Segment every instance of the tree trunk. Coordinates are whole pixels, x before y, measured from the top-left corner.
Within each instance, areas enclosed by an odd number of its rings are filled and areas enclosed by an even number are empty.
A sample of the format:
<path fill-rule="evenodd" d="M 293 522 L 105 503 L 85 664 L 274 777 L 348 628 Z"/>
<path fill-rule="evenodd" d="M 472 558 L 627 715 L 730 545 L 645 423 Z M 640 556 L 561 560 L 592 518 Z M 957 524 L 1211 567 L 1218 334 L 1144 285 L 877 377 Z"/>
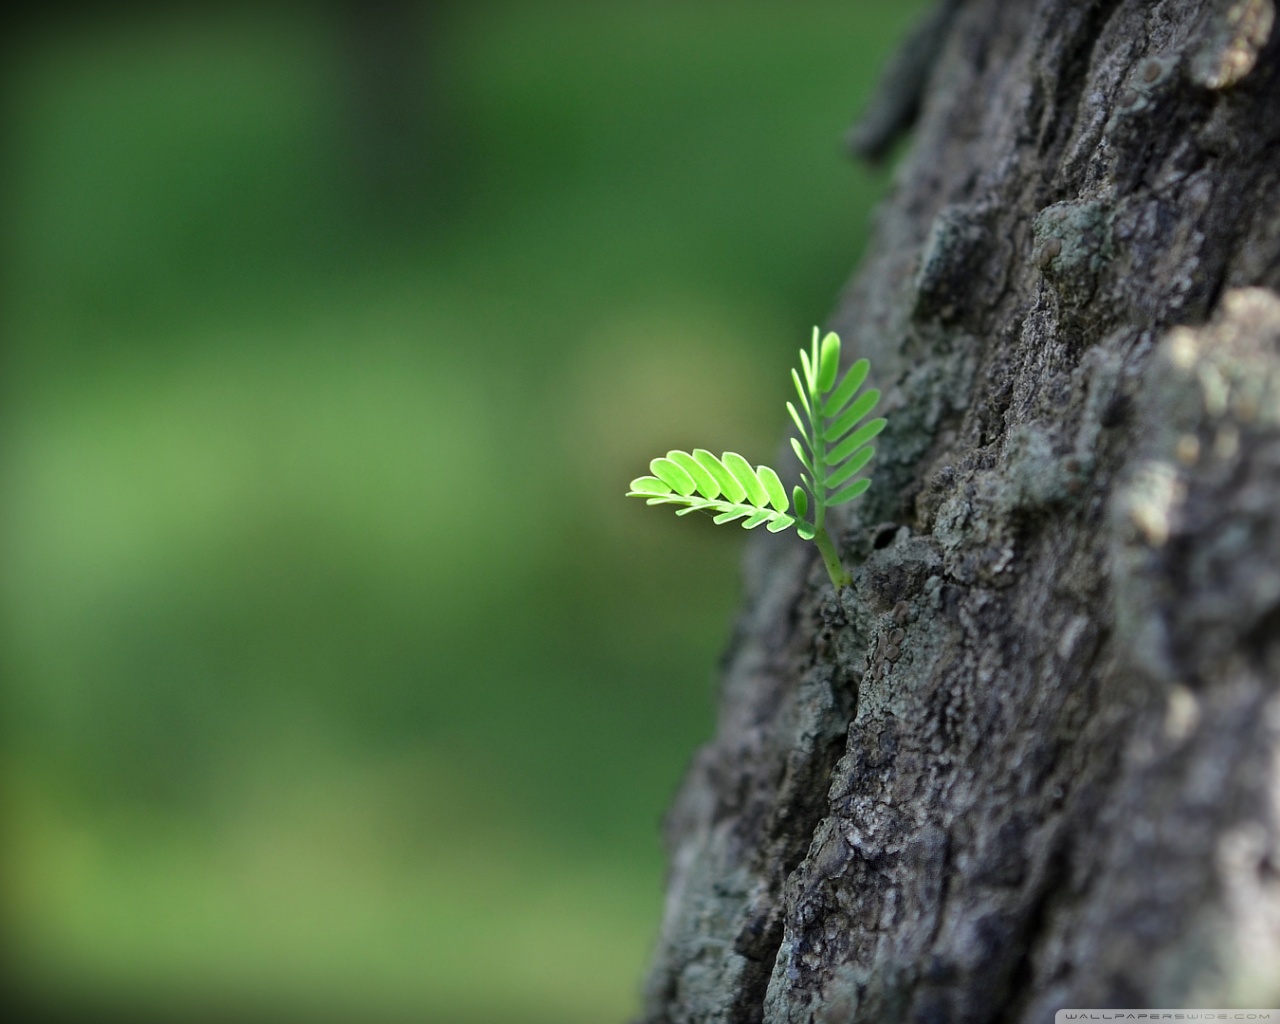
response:
<path fill-rule="evenodd" d="M 762 536 L 748 550 L 746 604 L 725 658 L 717 734 L 697 755 L 666 822 L 671 868 L 665 920 L 646 988 L 644 1022 L 1046 1022 L 1065 1007 L 1277 1007 L 1280 1003 L 1280 305 L 1280 53 L 1273 0 L 972 0 L 945 4 L 906 49 L 852 143 L 876 155 L 918 110 L 915 140 L 879 217 L 869 256 L 831 319 L 851 356 L 869 355 L 890 424 L 882 438 L 871 491 L 834 524 L 855 585 L 836 596 L 813 546 Z"/>

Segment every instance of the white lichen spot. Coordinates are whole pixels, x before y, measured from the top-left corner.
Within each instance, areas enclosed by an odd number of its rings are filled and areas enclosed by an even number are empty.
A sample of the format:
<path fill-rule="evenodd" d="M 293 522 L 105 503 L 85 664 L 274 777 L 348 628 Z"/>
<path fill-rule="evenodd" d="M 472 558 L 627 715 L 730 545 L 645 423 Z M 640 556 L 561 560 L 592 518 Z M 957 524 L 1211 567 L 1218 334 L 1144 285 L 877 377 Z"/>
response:
<path fill-rule="evenodd" d="M 1170 332 L 1167 343 L 1168 357 L 1173 364 L 1183 370 L 1191 370 L 1198 358 L 1198 349 L 1196 337 L 1193 331 L 1185 327 L 1179 327 Z"/>
<path fill-rule="evenodd" d="M 1222 307 L 1226 318 L 1235 320 L 1251 316 L 1260 305 L 1264 310 L 1268 305 L 1267 299 L 1270 297 L 1266 289 L 1254 288 L 1234 288 L 1227 291 L 1222 297 Z"/>
<path fill-rule="evenodd" d="M 1238 0 L 1212 23 L 1206 38 L 1192 60 L 1192 78 L 1209 89 L 1219 90 L 1233 86 L 1250 74 L 1271 34 L 1275 19 L 1274 0 Z"/>
<path fill-rule="evenodd" d="M 1238 454 L 1240 443 L 1240 435 L 1238 429 L 1229 422 L 1221 426 L 1215 436 L 1213 452 L 1216 458 L 1222 461 L 1230 461 Z"/>
<path fill-rule="evenodd" d="M 1200 719 L 1200 709 L 1198 700 L 1188 688 L 1182 685 L 1175 685 L 1170 692 L 1165 714 L 1164 729 L 1166 736 L 1175 743 L 1179 743 L 1188 737 Z"/>
<path fill-rule="evenodd" d="M 1126 495 L 1129 517 L 1149 544 L 1159 547 L 1166 543 L 1170 534 L 1174 512 L 1184 498 L 1185 489 L 1175 468 L 1167 462 L 1150 460 L 1141 465 L 1130 484 Z"/>
<path fill-rule="evenodd" d="M 1226 994 L 1232 1005 L 1266 1005 L 1261 1001 L 1275 994 L 1275 964 L 1280 961 L 1280 930 L 1275 923 L 1280 912 L 1280 889 L 1275 882 L 1276 863 L 1280 853 L 1267 828 L 1259 822 L 1249 820 L 1224 833 L 1218 842 L 1214 858 L 1217 877 L 1223 897 L 1224 920 L 1219 933 L 1222 950 L 1221 963 L 1228 966 L 1224 977 L 1217 980 L 1218 991 Z"/>
<path fill-rule="evenodd" d="M 1198 376 L 1203 394 L 1205 411 L 1215 419 L 1223 416 L 1227 410 L 1230 393 L 1230 385 L 1218 365 L 1206 362 L 1201 365 Z"/>
<path fill-rule="evenodd" d="M 1083 615 L 1075 615 L 1067 624 L 1063 630 L 1057 646 L 1057 653 L 1064 660 L 1068 659 L 1075 648 L 1081 636 L 1089 621 L 1088 617 Z"/>

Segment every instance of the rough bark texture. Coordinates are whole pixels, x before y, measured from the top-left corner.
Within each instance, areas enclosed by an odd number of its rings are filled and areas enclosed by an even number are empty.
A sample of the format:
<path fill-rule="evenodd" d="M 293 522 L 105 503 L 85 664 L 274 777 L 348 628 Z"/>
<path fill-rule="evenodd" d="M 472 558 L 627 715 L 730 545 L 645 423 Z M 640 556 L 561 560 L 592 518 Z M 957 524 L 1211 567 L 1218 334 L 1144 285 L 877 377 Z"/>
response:
<path fill-rule="evenodd" d="M 889 419 L 870 491 L 838 525 L 855 584 L 837 598 L 812 547 L 765 537 L 749 549 L 746 605 L 725 658 L 718 732 L 696 757 L 666 823 L 671 865 L 664 925 L 646 988 L 644 1022 L 1046 1022 L 1062 1007 L 1280 1006 L 1280 296 L 1280 47 L 1272 0 L 973 0 L 950 4 L 914 42 L 929 73 L 895 69 L 896 95 L 850 141 L 870 154 L 917 108 L 916 136 L 879 218 L 870 256 L 831 318 L 851 357 L 869 355 Z"/>

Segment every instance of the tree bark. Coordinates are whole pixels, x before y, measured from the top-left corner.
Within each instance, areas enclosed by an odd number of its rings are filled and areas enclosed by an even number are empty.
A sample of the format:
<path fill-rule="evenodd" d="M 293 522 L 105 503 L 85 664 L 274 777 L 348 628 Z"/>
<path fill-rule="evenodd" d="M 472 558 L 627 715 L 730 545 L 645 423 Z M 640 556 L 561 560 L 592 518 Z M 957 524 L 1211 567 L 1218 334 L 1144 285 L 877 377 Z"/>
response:
<path fill-rule="evenodd" d="M 1280 47 L 1273 0 L 972 0 L 943 4 L 887 79 L 889 92 L 850 139 L 873 156 L 918 112 L 914 141 L 878 218 L 870 254 L 831 317 L 850 358 L 869 355 L 890 424 L 880 443 L 871 491 L 834 524 L 855 584 L 836 596 L 812 546 L 763 536 L 749 547 L 745 605 L 725 656 L 717 732 L 694 760 L 665 824 L 671 866 L 664 923 L 646 986 L 643 1022 L 1046 1022 L 1065 1007 L 1274 1007 L 1280 1005 L 1280 289 Z"/>

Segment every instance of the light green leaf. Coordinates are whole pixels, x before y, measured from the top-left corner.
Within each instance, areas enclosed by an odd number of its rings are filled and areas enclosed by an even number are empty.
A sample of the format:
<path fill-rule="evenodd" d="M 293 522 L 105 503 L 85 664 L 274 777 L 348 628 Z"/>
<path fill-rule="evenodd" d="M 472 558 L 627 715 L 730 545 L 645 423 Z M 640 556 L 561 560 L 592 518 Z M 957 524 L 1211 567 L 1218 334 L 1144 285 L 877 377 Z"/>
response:
<path fill-rule="evenodd" d="M 820 395 L 830 391 L 835 384 L 839 366 L 840 346 L 840 339 L 835 333 L 830 332 L 822 339 L 818 371 L 815 389 Z"/>
<path fill-rule="evenodd" d="M 808 512 L 808 494 L 799 486 L 793 487 L 792 498 L 794 507 L 798 517 L 803 518 Z"/>
<path fill-rule="evenodd" d="M 654 475 L 670 485 L 677 492 L 682 495 L 688 495 L 694 492 L 696 486 L 692 477 L 676 463 L 667 458 L 660 457 L 651 461 L 650 468 Z"/>
<path fill-rule="evenodd" d="M 855 449 L 868 442 L 880 434 L 887 425 L 887 419 L 879 418 L 868 422 L 858 428 L 856 432 L 844 441 L 844 445 L 850 446 Z"/>
<path fill-rule="evenodd" d="M 846 373 L 844 377 L 834 393 L 828 398 L 823 407 L 823 415 L 829 417 L 837 415 L 839 411 L 859 389 L 869 373 L 870 367 L 869 361 L 864 358 L 855 362 Z"/>
<path fill-rule="evenodd" d="M 870 479 L 862 478 L 854 482 L 828 499 L 827 505 L 832 506 L 844 503 L 853 499 L 865 492 L 870 485 Z"/>
<path fill-rule="evenodd" d="M 757 467 L 758 477 L 763 484 L 768 495 L 769 501 L 778 512 L 786 512 L 788 508 L 788 501 L 786 491 L 777 473 L 770 467 L 763 465 Z"/>
<path fill-rule="evenodd" d="M 801 419 L 793 403 L 789 401 L 786 404 L 788 410 L 802 437 L 808 435 L 808 429 Z"/>
<path fill-rule="evenodd" d="M 819 542 L 832 583 L 838 592 L 850 579 L 831 552 L 832 540 L 822 525 L 826 508 L 853 500 L 870 486 L 870 480 L 857 476 L 876 454 L 870 442 L 886 428 L 884 418 L 862 423 L 881 396 L 877 390 L 858 393 L 869 374 L 869 361 L 860 359 L 841 378 L 839 371 L 841 344 L 838 335 L 814 328 L 811 345 L 801 349 L 799 368 L 790 372 L 799 401 L 785 403 L 799 434 L 789 440 L 802 466 L 801 485 L 793 488 L 790 496 L 774 468 L 752 465 L 738 453 L 724 452 L 719 458 L 703 448 L 688 452 L 674 449 L 651 463 L 652 475 L 635 478 L 628 493 L 654 505 L 671 505 L 680 517 L 698 512 L 709 514 L 718 525 L 740 521 L 745 530 L 764 526 L 775 534 L 795 525 L 799 537 Z"/>
<path fill-rule="evenodd" d="M 831 440 L 840 437 L 852 428 L 871 411 L 880 398 L 880 392 L 876 389 L 871 389 L 860 396 L 840 417 L 837 421 L 829 426 L 824 432 L 824 439 Z"/>
<path fill-rule="evenodd" d="M 628 496 L 652 494 L 669 494 L 673 491 L 669 485 L 657 477 L 649 476 L 644 476 L 635 479 L 631 482 Z"/>
<path fill-rule="evenodd" d="M 720 487 L 715 477 L 699 462 L 689 453 L 678 450 L 672 450 L 667 453 L 667 458 L 681 466 L 695 482 L 697 492 L 707 498 L 716 498 L 720 493 Z"/>
<path fill-rule="evenodd" d="M 800 379 L 799 375 L 793 367 L 791 374 L 796 391 L 799 397 L 807 418 L 811 421 L 813 420 L 813 415 L 810 404 L 808 394 Z M 803 426 L 800 432 L 805 433 Z"/>
<path fill-rule="evenodd" d="M 734 452 L 725 452 L 722 457 L 722 462 L 730 471 L 743 487 L 752 504 L 758 507 L 767 504 L 769 499 L 768 493 L 762 483 L 757 477 L 754 470 L 744 457 Z"/>
<path fill-rule="evenodd" d="M 793 437 L 790 441 L 794 451 L 803 466 L 812 473 L 813 467 L 810 459 L 806 454 L 799 440 Z"/>
<path fill-rule="evenodd" d="M 866 447 L 853 456 L 825 481 L 826 489 L 831 490 L 836 489 L 859 472 L 871 459 L 877 450 L 873 447 Z"/>
<path fill-rule="evenodd" d="M 696 449 L 693 453 L 695 458 L 717 481 L 721 491 L 730 502 L 739 502 L 746 496 L 746 491 L 729 470 L 722 464 L 718 458 L 709 451 L 704 449 Z"/>
<path fill-rule="evenodd" d="M 781 532 L 796 523 L 795 517 L 765 506 L 761 507 L 747 503 L 668 493 L 649 497 L 646 504 L 665 504 L 682 506 L 675 510 L 678 517 L 698 512 L 705 512 L 711 514 L 715 523 L 722 524 L 744 519 L 743 526 L 751 530 L 765 523 L 771 532 Z M 645 497 L 643 493 L 634 496 Z"/>
<path fill-rule="evenodd" d="M 804 377 L 810 391 L 814 390 L 814 372 L 815 368 L 809 357 L 808 353 L 801 349 L 800 356 Z M 815 345 L 815 360 L 816 358 L 816 343 Z"/>

